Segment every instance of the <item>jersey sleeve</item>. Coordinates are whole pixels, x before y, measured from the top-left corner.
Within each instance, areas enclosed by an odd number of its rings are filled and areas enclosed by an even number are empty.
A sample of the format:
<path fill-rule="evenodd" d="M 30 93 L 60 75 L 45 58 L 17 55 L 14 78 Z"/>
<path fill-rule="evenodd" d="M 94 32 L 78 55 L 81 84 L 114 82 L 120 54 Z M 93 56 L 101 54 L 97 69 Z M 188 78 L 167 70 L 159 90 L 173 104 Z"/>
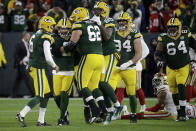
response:
<path fill-rule="evenodd" d="M 82 30 L 82 24 L 80 23 L 74 23 L 72 26 L 72 31 L 75 30 Z"/>
<path fill-rule="evenodd" d="M 52 45 L 54 43 L 54 39 L 51 35 L 45 34 L 44 33 L 41 37 L 41 39 L 46 40 L 48 40 Z"/>
<path fill-rule="evenodd" d="M 132 31 L 136 34 L 134 34 L 134 39 L 141 38 L 142 37 L 141 33 L 135 30 L 136 31 Z"/>

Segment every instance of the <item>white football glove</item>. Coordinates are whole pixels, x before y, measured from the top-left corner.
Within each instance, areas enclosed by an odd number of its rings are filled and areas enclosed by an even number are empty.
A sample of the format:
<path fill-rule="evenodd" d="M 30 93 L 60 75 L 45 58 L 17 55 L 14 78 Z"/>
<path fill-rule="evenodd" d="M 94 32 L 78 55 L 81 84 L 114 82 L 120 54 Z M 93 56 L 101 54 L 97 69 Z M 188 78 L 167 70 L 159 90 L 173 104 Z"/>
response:
<path fill-rule="evenodd" d="M 124 63 L 121 65 L 120 66 L 121 71 L 122 70 L 126 70 L 129 66 L 133 64 L 133 61 L 131 60 L 127 61 L 129 62 Z"/>
<path fill-rule="evenodd" d="M 191 67 L 192 71 L 195 71 L 196 69 L 196 63 L 195 62 L 191 62 Z"/>
<path fill-rule="evenodd" d="M 91 19 L 93 21 L 97 23 L 97 25 L 99 25 L 100 27 L 101 23 L 100 16 L 98 16 L 94 15 Z"/>
<path fill-rule="evenodd" d="M 23 58 L 22 62 L 25 66 L 26 65 L 29 63 L 29 58 L 27 56 Z"/>

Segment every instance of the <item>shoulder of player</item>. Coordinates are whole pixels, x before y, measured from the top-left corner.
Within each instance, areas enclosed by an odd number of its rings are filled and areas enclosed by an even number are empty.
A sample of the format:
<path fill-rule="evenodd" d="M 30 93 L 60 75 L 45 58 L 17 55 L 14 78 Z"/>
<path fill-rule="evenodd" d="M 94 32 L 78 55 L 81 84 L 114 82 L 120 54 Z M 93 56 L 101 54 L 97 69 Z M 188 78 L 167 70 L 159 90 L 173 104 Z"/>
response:
<path fill-rule="evenodd" d="M 163 40 L 167 35 L 167 33 L 160 33 L 162 34 L 158 35 L 157 40 L 159 41 L 163 41 Z"/>
<path fill-rule="evenodd" d="M 53 39 L 52 35 L 45 33 L 44 32 L 41 36 L 41 39 L 49 39 L 52 45 L 54 42 L 54 37 Z"/>
<path fill-rule="evenodd" d="M 135 38 L 141 38 L 142 36 L 140 32 L 135 29 L 131 29 L 130 31 L 130 35 L 131 33 L 134 37 Z"/>
<path fill-rule="evenodd" d="M 72 26 L 72 30 L 79 28 L 82 28 L 82 25 L 85 23 L 81 22 L 75 22 Z"/>

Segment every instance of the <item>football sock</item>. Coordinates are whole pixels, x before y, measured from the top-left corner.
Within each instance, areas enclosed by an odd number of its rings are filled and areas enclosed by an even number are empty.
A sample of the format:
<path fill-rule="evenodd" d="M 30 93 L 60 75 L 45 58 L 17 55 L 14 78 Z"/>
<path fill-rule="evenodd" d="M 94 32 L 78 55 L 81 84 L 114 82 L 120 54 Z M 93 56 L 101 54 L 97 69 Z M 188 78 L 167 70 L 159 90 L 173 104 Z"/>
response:
<path fill-rule="evenodd" d="M 61 99 L 60 106 L 61 114 L 60 118 L 63 119 L 65 115 L 65 111 L 66 112 L 69 100 L 69 97 L 67 93 L 63 91 L 61 93 Z"/>
<path fill-rule="evenodd" d="M 172 94 L 173 101 L 176 106 L 180 105 L 179 104 L 179 94 Z"/>
<path fill-rule="evenodd" d="M 29 101 L 27 105 L 32 109 L 33 108 L 39 103 L 40 103 L 40 98 L 41 97 L 37 96 L 35 97 Z"/>
<path fill-rule="evenodd" d="M 145 103 L 145 96 L 142 88 L 140 88 L 140 89 L 136 91 L 137 96 L 139 99 L 140 105 L 144 105 Z"/>
<path fill-rule="evenodd" d="M 181 84 L 178 85 L 179 96 L 179 100 L 186 100 L 186 89 L 185 85 Z"/>
<path fill-rule="evenodd" d="M 131 110 L 132 113 L 136 113 L 137 105 L 137 100 L 135 95 L 131 95 L 130 94 L 129 99 Z"/>
<path fill-rule="evenodd" d="M 25 117 L 26 115 L 31 109 L 27 104 L 20 112 L 21 117 Z"/>
<path fill-rule="evenodd" d="M 106 107 L 104 102 L 104 98 L 100 90 L 98 89 L 100 88 L 95 88 L 97 89 L 94 89 L 92 93 L 93 93 L 93 95 L 95 98 L 97 102 L 103 113 L 107 113 Z"/>
<path fill-rule="evenodd" d="M 120 103 L 122 103 L 122 101 L 124 98 L 124 89 L 126 88 L 117 88 L 116 91 L 117 89 L 116 95 L 119 102 Z"/>
<path fill-rule="evenodd" d="M 46 108 L 42 108 L 40 107 L 39 117 L 38 118 L 38 122 L 43 123 L 44 123 L 44 119 L 46 110 Z"/>
<path fill-rule="evenodd" d="M 40 107 L 42 108 L 46 108 L 49 100 L 50 94 L 50 93 L 46 94 L 45 94 L 44 98 L 40 98 Z"/>
<path fill-rule="evenodd" d="M 89 105 L 91 109 L 92 113 L 92 116 L 95 117 L 98 115 L 99 111 L 99 109 L 95 103 L 95 102 L 91 93 L 89 89 L 87 88 L 89 87 L 84 87 L 86 88 L 82 88 L 81 92 L 83 96 L 83 98 L 85 102 L 83 103 L 88 103 L 85 105 Z"/>
<path fill-rule="evenodd" d="M 110 97 L 104 95 L 104 101 L 107 108 L 113 107 L 112 106 Z"/>
<path fill-rule="evenodd" d="M 100 90 L 105 94 L 108 96 L 109 96 L 113 103 L 116 103 L 117 102 L 117 98 L 113 89 L 110 84 L 109 84 L 106 82 L 100 82 L 99 85 Z"/>
<path fill-rule="evenodd" d="M 120 103 L 118 101 L 115 103 L 114 104 L 115 107 L 119 107 L 120 105 Z"/>
<path fill-rule="evenodd" d="M 60 109 L 60 102 L 61 96 L 59 94 L 58 96 L 54 96 L 54 99 L 56 104 L 59 109 Z"/>
<path fill-rule="evenodd" d="M 185 116 L 185 112 L 186 100 L 179 100 L 180 108 L 181 112 L 180 110 L 181 114 L 181 115 Z"/>

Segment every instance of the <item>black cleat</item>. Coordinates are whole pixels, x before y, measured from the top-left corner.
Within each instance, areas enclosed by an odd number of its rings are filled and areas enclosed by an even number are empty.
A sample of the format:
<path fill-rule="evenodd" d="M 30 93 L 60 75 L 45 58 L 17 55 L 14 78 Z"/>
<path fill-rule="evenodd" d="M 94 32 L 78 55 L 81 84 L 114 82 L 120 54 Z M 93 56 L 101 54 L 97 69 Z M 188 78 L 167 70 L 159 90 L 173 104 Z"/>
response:
<path fill-rule="evenodd" d="M 69 125 L 70 123 L 69 117 L 69 113 L 68 111 L 64 117 L 64 125 Z"/>
<path fill-rule="evenodd" d="M 24 117 L 21 117 L 20 113 L 19 112 L 16 116 L 16 119 L 20 122 L 22 127 L 26 127 L 27 126 L 25 122 L 24 121 Z"/>
<path fill-rule="evenodd" d="M 130 119 L 130 123 L 137 123 L 137 118 L 136 114 L 131 114 Z"/>
<path fill-rule="evenodd" d="M 37 122 L 37 126 L 51 126 L 51 125 L 45 122 L 43 123 Z"/>
<path fill-rule="evenodd" d="M 57 125 L 58 126 L 63 126 L 65 122 L 64 121 L 63 119 L 59 119 Z"/>

